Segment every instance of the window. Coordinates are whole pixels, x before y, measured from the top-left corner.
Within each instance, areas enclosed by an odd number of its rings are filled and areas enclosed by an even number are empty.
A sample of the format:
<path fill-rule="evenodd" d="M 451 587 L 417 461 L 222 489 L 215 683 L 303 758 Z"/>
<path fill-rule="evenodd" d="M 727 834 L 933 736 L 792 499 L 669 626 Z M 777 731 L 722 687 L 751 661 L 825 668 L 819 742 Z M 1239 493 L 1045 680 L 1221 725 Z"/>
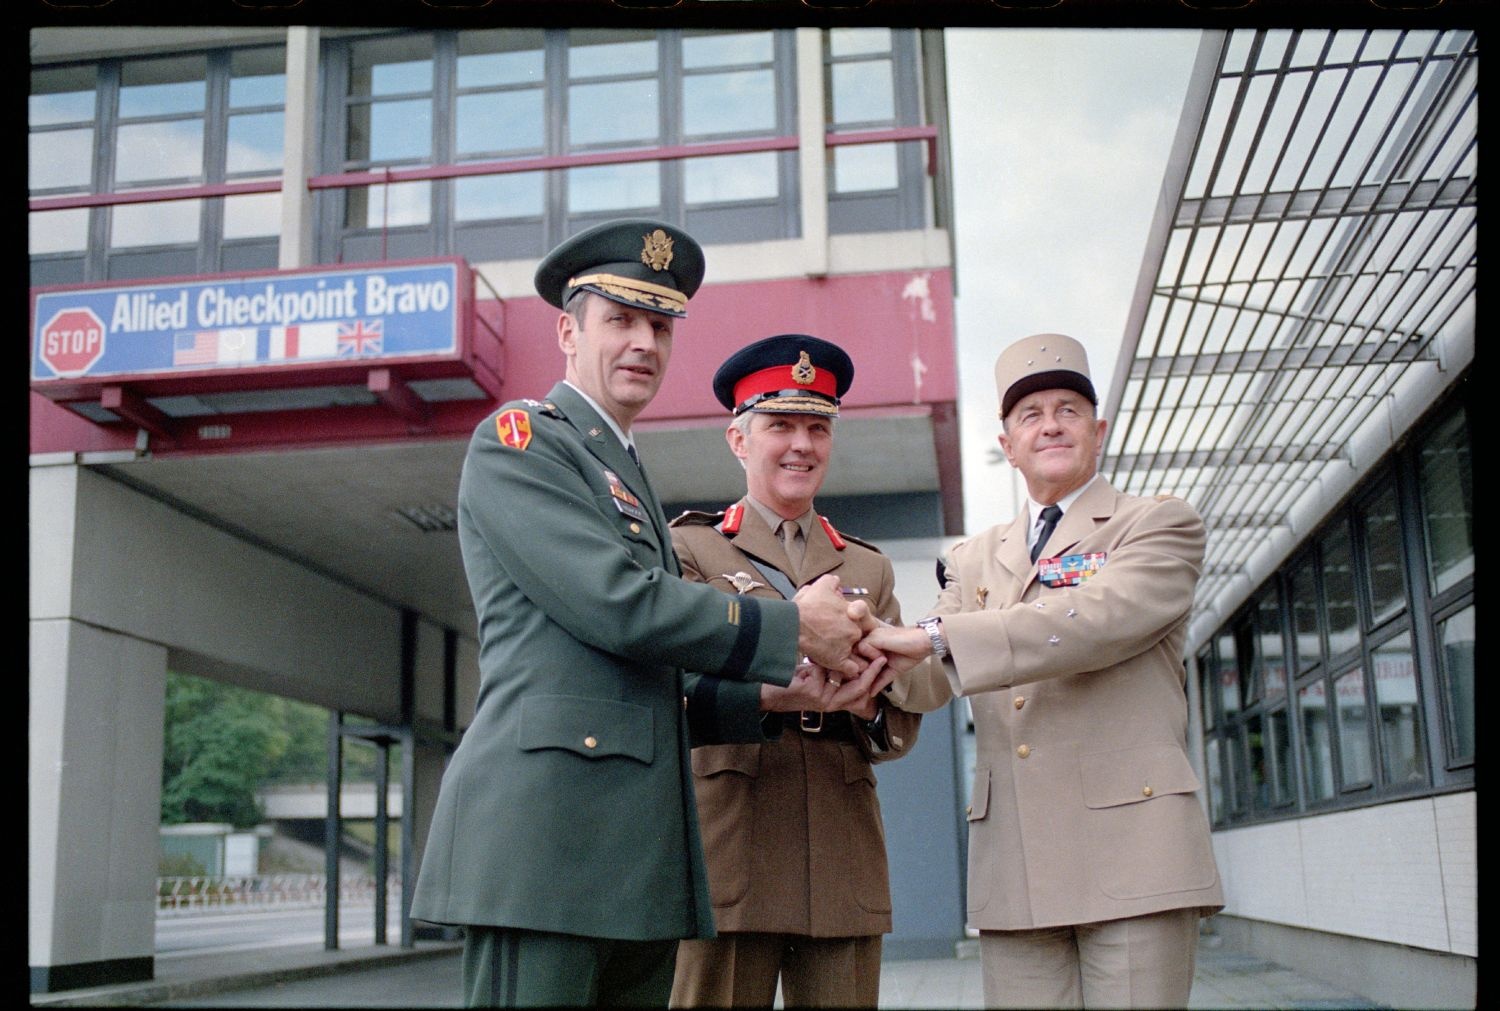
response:
<path fill-rule="evenodd" d="M 1332 807 L 1362 805 L 1419 793 L 1471 785 L 1475 743 L 1472 494 L 1468 416 L 1463 395 L 1441 407 L 1327 519 L 1313 538 L 1211 640 L 1197 657 L 1203 693 L 1205 746 L 1209 798 L 1214 824 L 1220 827 Z"/>
<path fill-rule="evenodd" d="M 166 57 L 104 60 L 98 63 L 38 68 L 31 74 L 29 187 L 32 198 L 175 188 L 226 182 L 279 178 L 283 166 L 285 49 L 277 46 L 176 54 Z M 275 267 L 280 227 L 280 194 L 273 193 L 173 200 L 33 212 L 29 223 L 32 284 L 40 284 Z"/>

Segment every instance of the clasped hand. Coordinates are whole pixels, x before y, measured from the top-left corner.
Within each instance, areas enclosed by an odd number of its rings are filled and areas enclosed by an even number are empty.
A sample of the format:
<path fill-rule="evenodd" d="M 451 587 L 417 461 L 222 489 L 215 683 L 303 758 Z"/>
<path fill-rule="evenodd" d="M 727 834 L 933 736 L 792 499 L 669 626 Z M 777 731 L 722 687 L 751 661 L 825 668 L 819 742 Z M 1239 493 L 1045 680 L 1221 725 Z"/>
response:
<path fill-rule="evenodd" d="M 767 707 L 782 711 L 831 711 L 846 709 L 867 719 L 875 716 L 876 699 L 898 672 L 880 645 L 871 641 L 871 635 L 889 639 L 893 627 L 878 619 L 865 599 L 848 600 L 843 594 L 836 574 L 829 574 L 799 589 L 794 599 L 799 609 L 799 646 L 805 658 L 789 686 L 766 693 Z M 897 650 L 893 653 L 902 671 L 916 663 Z"/>

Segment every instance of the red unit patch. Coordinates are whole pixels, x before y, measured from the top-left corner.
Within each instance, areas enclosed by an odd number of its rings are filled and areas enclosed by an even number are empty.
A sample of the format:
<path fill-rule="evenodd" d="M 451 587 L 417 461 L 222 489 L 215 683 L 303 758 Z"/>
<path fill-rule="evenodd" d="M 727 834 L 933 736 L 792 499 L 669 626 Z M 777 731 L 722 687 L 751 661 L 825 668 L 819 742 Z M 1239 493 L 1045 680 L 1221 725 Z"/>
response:
<path fill-rule="evenodd" d="M 503 412 L 497 416 L 496 421 L 498 437 L 503 444 L 520 451 L 526 450 L 532 438 L 532 431 L 528 414 L 525 410 L 514 409 Z"/>

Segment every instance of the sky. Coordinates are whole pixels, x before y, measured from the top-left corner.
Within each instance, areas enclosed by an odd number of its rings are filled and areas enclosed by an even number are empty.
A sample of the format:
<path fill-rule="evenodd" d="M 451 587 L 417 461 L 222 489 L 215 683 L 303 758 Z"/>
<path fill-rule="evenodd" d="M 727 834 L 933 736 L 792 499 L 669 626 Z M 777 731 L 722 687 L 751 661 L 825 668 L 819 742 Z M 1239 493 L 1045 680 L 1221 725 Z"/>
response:
<path fill-rule="evenodd" d="M 999 427 L 992 366 L 1000 350 L 1015 339 L 1038 332 L 1062 332 L 1084 343 L 1101 406 L 1106 402 L 1146 242 L 1201 33 L 1196 29 L 972 29 L 945 30 L 953 170 L 962 469 L 964 477 L 966 534 L 1009 520 L 1024 506 L 1024 485 L 1002 457 L 992 463 Z"/>

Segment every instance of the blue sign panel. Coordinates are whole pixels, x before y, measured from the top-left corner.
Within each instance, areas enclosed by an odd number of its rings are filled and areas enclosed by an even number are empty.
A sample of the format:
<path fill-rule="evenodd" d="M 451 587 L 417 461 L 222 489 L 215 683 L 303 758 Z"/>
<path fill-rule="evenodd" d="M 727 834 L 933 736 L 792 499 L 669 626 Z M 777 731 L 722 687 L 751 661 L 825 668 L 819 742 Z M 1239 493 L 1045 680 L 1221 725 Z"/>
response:
<path fill-rule="evenodd" d="M 145 373 L 184 373 L 205 369 L 237 369 L 346 360 L 383 360 L 457 352 L 459 309 L 458 264 L 452 262 L 296 273 L 154 285 L 44 292 L 36 297 L 31 378 L 37 380 Z"/>

